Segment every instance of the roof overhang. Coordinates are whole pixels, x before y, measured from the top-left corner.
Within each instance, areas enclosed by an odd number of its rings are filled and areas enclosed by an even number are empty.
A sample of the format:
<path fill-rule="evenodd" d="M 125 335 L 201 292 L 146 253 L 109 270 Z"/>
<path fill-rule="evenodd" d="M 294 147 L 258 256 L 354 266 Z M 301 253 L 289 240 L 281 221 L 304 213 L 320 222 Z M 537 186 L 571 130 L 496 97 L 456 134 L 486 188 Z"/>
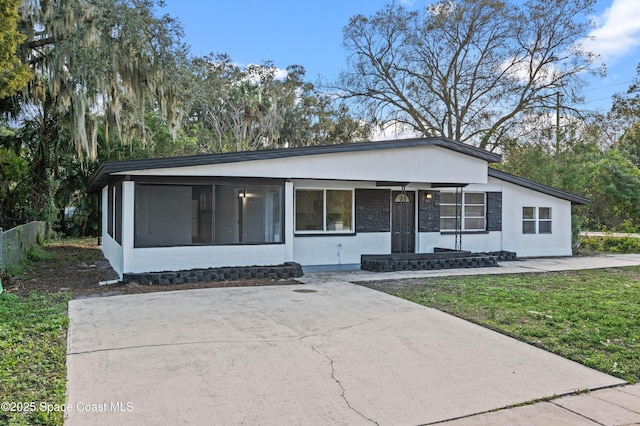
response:
<path fill-rule="evenodd" d="M 228 153 L 165 158 L 103 162 L 92 176 L 89 183 L 89 192 L 95 192 L 113 181 L 117 175 L 127 174 L 127 172 L 142 174 L 148 170 L 150 175 L 154 171 L 169 170 L 174 172 L 182 168 L 195 168 L 202 166 L 233 164 L 251 162 L 264 162 L 264 160 L 274 160 L 298 157 L 306 157 L 313 158 L 320 155 L 373 152 L 393 149 L 432 146 L 443 148 L 486 163 L 500 162 L 501 156 L 457 141 L 439 138 L 426 138 L 408 139 L 374 142 L 364 142 L 332 145 L 312 146 Z"/>
<path fill-rule="evenodd" d="M 585 205 L 590 203 L 589 199 L 563 191 L 529 180 L 504 172 L 495 169 L 489 168 L 487 174 L 491 177 L 517 185 L 523 187 L 568 201 L 570 201 L 572 205 Z"/>

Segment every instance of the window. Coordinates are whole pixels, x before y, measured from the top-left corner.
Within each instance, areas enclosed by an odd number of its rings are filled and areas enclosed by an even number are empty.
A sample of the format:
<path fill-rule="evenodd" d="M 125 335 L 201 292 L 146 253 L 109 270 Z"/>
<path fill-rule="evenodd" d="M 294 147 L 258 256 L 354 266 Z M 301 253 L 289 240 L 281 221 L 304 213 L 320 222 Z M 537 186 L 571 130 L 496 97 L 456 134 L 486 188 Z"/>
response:
<path fill-rule="evenodd" d="M 541 234 L 551 234 L 552 230 L 551 213 L 551 208 L 547 207 L 539 207 L 539 215 L 538 232 Z"/>
<path fill-rule="evenodd" d="M 353 190 L 311 189 L 297 189 L 295 195 L 295 229 L 299 232 L 349 232 L 353 231 Z"/>
<path fill-rule="evenodd" d="M 466 231 L 484 231 L 486 227 L 485 212 L 486 198 L 484 193 L 464 193 L 444 192 L 440 194 L 440 230 L 455 230 L 459 220 L 461 230 Z"/>
<path fill-rule="evenodd" d="M 296 190 L 296 231 L 319 231 L 323 230 L 324 192 L 320 190 Z"/>
<path fill-rule="evenodd" d="M 283 234 L 283 187 L 278 185 L 257 185 L 247 186 L 235 184 L 183 185 L 163 184 L 137 184 L 136 189 L 135 241 L 136 247 L 152 247 L 198 245 L 281 243 Z"/>
<path fill-rule="evenodd" d="M 523 207 L 523 211 L 522 216 L 523 217 L 522 230 L 523 234 L 536 234 L 536 211 L 534 207 Z"/>
<path fill-rule="evenodd" d="M 537 209 L 534 207 L 523 207 L 523 234 L 552 234 L 552 224 L 551 207 L 541 207 Z"/>

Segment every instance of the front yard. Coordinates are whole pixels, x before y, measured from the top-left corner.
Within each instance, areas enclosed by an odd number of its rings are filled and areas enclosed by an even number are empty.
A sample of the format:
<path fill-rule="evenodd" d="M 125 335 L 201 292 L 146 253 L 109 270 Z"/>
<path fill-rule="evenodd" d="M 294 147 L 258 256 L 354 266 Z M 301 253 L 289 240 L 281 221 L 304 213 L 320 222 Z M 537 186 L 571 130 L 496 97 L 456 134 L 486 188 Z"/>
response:
<path fill-rule="evenodd" d="M 640 380 L 640 267 L 560 273 L 437 278 L 408 283 L 397 282 L 392 286 L 394 294 L 412 301 L 447 312 L 501 332 L 633 383 Z M 70 298 L 97 296 L 101 293 L 121 294 L 193 288 L 197 286 L 143 286 L 127 285 L 100 287 L 96 282 L 110 278 L 113 272 L 104 263 L 95 241 L 85 241 L 51 243 L 43 249 L 50 254 L 37 256 L 21 268 L 20 274 L 4 284 L 5 291 L 0 296 L 0 397 L 0 424 L 17 425 L 62 425 L 62 413 L 52 408 L 52 404 L 65 404 L 65 379 L 66 335 L 68 326 L 67 303 Z M 262 285 L 279 283 L 199 283 L 197 287 L 228 285 Z"/>

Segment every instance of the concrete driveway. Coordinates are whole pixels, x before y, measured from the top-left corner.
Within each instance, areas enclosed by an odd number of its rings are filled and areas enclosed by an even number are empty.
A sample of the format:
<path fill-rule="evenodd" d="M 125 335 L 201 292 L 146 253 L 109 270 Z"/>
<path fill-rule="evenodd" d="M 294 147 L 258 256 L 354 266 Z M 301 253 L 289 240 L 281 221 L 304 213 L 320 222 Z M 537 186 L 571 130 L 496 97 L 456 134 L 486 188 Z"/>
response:
<path fill-rule="evenodd" d="M 622 384 L 620 380 L 446 314 L 343 281 L 317 284 L 271 287 L 210 289 L 74 300 L 69 303 L 68 373 L 66 425 L 211 424 L 232 425 L 236 424 L 287 425 L 349 424 L 414 425 L 453 419 L 545 397 Z"/>

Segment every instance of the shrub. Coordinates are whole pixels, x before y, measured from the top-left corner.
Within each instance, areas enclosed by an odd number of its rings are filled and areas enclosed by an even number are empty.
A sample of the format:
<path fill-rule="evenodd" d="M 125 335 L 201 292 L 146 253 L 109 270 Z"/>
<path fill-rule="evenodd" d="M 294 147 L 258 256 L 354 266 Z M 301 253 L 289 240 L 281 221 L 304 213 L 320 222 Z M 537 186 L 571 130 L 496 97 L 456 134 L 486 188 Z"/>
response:
<path fill-rule="evenodd" d="M 640 239 L 631 237 L 622 237 L 606 236 L 602 237 L 598 236 L 593 236 L 589 237 L 580 237 L 580 252 L 586 252 L 625 253 L 640 253 Z"/>
<path fill-rule="evenodd" d="M 53 258 L 53 254 L 44 250 L 44 249 L 37 245 L 36 245 L 29 249 L 27 253 L 27 258 L 29 261 L 36 262 L 47 260 L 51 260 Z"/>

